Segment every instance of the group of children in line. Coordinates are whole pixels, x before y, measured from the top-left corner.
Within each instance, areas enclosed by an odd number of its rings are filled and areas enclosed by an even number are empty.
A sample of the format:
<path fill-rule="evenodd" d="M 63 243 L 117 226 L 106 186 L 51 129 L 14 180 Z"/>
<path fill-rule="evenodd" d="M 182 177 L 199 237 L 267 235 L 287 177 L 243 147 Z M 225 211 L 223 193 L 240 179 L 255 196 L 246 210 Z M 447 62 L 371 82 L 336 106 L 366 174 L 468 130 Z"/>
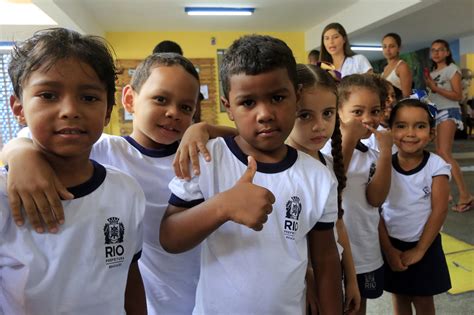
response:
<path fill-rule="evenodd" d="M 123 89 L 122 102 L 126 110 L 134 115 L 132 135 L 124 137 L 101 135 L 110 117 L 115 89 L 115 69 L 110 52 L 100 39 L 61 29 L 39 32 L 15 48 L 9 70 L 15 94 L 11 99 L 12 110 L 27 121 L 32 137 L 13 140 L 1 154 L 7 165 L 0 178 L 0 314 L 212 314 L 365 314 L 367 298 L 378 298 L 384 290 L 393 293 L 396 314 L 411 314 L 411 304 L 421 314 L 434 314 L 433 295 L 449 290 L 450 282 L 439 233 L 447 212 L 450 166 L 436 155 L 423 150 L 434 137 L 434 121 L 427 104 L 415 99 L 405 99 L 396 104 L 385 121 L 388 130 L 378 129 L 392 103 L 392 93 L 371 74 L 345 76 L 336 86 L 337 76 L 319 66 L 296 64 L 291 50 L 283 41 L 269 36 L 251 35 L 237 39 L 225 53 L 220 74 L 224 93 L 222 102 L 237 129 L 191 123 L 199 95 L 199 76 L 190 61 L 176 54 L 154 54 L 146 58 L 135 71 L 131 83 Z M 374 136 L 377 150 L 360 142 Z M 189 174 L 189 158 L 194 172 Z M 392 154 L 394 142 L 398 152 Z"/>

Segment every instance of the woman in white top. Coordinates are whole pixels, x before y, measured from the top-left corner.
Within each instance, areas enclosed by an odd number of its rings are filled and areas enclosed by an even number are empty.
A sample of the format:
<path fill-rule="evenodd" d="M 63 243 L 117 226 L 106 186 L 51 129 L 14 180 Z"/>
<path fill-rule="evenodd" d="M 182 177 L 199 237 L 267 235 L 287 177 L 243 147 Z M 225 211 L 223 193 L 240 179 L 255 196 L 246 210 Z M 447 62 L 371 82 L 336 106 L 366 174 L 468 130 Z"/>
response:
<path fill-rule="evenodd" d="M 431 72 L 424 75 L 425 82 L 430 91 L 429 99 L 437 105 L 438 112 L 436 116 L 436 151 L 447 163 L 451 164 L 451 172 L 459 192 L 459 198 L 457 204 L 451 209 L 458 212 L 470 210 L 473 205 L 474 200 L 464 180 L 459 165 L 452 155 L 452 149 L 456 128 L 462 129 L 462 123 L 460 107 L 459 103 L 462 98 L 462 91 L 461 74 L 459 69 L 453 61 L 452 55 L 448 43 L 444 40 L 438 39 L 433 42 L 431 46 L 431 58 L 433 66 Z"/>
<path fill-rule="evenodd" d="M 382 42 L 383 54 L 387 61 L 387 64 L 384 69 L 382 77 L 388 81 L 401 92 L 401 96 L 404 98 L 410 96 L 412 85 L 412 73 L 407 63 L 402 60 L 399 56 L 401 44 L 401 37 L 395 33 L 388 33 L 383 38 Z"/>
<path fill-rule="evenodd" d="M 346 31 L 340 23 L 330 23 L 324 29 L 321 38 L 321 49 L 320 60 L 324 62 L 328 62 L 333 64 L 343 77 L 355 73 L 361 74 L 369 72 L 372 72 L 372 66 L 365 56 L 358 54 L 356 54 L 351 50 Z"/>

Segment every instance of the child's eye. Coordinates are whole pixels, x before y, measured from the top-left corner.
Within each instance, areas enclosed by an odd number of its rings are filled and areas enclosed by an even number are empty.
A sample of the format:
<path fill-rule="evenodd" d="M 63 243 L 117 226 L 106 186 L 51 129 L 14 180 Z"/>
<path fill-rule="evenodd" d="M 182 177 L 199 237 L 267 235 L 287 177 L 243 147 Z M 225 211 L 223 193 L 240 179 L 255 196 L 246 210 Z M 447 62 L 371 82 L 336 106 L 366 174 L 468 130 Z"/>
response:
<path fill-rule="evenodd" d="M 161 104 L 167 103 L 166 102 L 166 98 L 161 96 L 157 96 L 156 98 L 155 96 L 155 101 Z"/>
<path fill-rule="evenodd" d="M 86 95 L 82 97 L 82 101 L 83 100 L 87 102 L 94 102 L 99 101 L 99 98 L 95 96 L 90 95 Z"/>
<path fill-rule="evenodd" d="M 250 100 L 245 100 L 241 102 L 242 105 L 246 107 L 252 107 L 255 103 L 254 101 L 249 99 Z"/>
<path fill-rule="evenodd" d="M 360 110 L 355 110 L 351 112 L 355 115 L 358 116 L 362 115 L 362 111 Z"/>
<path fill-rule="evenodd" d="M 42 92 L 44 93 L 40 93 L 38 96 L 43 99 L 48 100 L 53 100 L 57 99 L 57 97 L 54 93 L 46 92 Z"/>
<path fill-rule="evenodd" d="M 397 129 L 401 129 L 405 128 L 405 125 L 403 124 L 395 124 L 394 128 L 395 127 Z"/>
<path fill-rule="evenodd" d="M 325 119 L 329 119 L 330 118 L 334 115 L 334 111 L 332 110 L 327 110 L 323 112 L 323 116 Z"/>
<path fill-rule="evenodd" d="M 425 129 L 427 126 L 424 124 L 419 124 L 418 123 L 417 128 L 421 129 Z"/>
<path fill-rule="evenodd" d="M 276 95 L 272 97 L 272 101 L 276 103 L 279 103 L 284 100 L 284 96 L 280 95 Z"/>
<path fill-rule="evenodd" d="M 193 112 L 194 108 L 191 106 L 185 104 L 181 105 L 181 107 L 182 111 L 186 113 L 190 113 Z"/>
<path fill-rule="evenodd" d="M 301 112 L 303 113 L 299 113 L 297 117 L 298 118 L 302 120 L 308 120 L 312 118 L 312 115 L 310 113 L 306 112 Z"/>
<path fill-rule="evenodd" d="M 373 110 L 372 113 L 375 115 L 380 115 L 381 110 L 379 109 L 375 109 L 377 110 Z"/>

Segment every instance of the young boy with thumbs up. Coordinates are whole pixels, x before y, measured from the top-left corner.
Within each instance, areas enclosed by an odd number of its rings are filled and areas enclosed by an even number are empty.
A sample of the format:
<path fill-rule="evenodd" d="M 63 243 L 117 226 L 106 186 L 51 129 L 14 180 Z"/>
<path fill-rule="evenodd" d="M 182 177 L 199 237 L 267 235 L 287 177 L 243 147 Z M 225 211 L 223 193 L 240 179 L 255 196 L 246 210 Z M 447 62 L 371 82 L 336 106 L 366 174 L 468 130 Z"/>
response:
<path fill-rule="evenodd" d="M 218 138 L 209 142 L 206 147 L 213 158 L 209 163 L 201 159 L 201 173 L 188 181 L 173 179 L 169 186 L 173 194 L 161 225 L 160 240 L 164 249 L 173 253 L 183 252 L 201 244 L 201 270 L 196 295 L 195 314 L 305 314 L 305 275 L 308 263 L 308 247 L 314 268 L 321 314 L 342 314 L 341 270 L 332 228 L 337 218 L 336 183 L 325 166 L 311 157 L 283 144 L 294 124 L 299 93 L 296 84 L 296 62 L 289 47 L 282 41 L 268 36 L 250 35 L 236 40 L 225 54 L 220 75 L 225 95 L 222 100 L 230 119 L 235 122 L 239 135 L 234 137 Z"/>

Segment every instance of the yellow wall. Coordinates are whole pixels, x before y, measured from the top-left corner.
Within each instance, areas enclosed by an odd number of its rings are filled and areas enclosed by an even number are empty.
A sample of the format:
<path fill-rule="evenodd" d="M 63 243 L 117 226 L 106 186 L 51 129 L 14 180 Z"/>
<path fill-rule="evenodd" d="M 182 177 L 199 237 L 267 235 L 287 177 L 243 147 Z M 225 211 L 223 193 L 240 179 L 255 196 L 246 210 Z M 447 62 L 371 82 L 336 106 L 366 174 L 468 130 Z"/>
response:
<path fill-rule="evenodd" d="M 106 34 L 106 38 L 114 49 L 118 59 L 143 59 L 152 52 L 155 45 L 163 40 L 171 40 L 176 42 L 182 47 L 184 55 L 189 58 L 215 58 L 217 63 L 217 49 L 225 49 L 230 46 L 233 41 L 243 35 L 248 34 L 247 32 L 112 32 Z M 304 37 L 304 32 L 268 32 L 266 33 L 259 33 L 270 35 L 278 38 L 286 42 L 293 51 L 297 62 L 306 63 L 306 57 Z M 119 132 L 117 113 L 116 109 L 114 111 L 110 126 L 105 131 L 116 134 Z M 233 126 L 233 124 L 227 117 L 226 113 L 218 113 L 218 124 Z M 215 38 L 216 44 L 211 46 L 211 37 Z M 219 104 L 218 99 L 215 103 Z"/>
<path fill-rule="evenodd" d="M 469 53 L 461 56 L 461 67 L 463 68 L 467 68 L 471 70 L 474 75 L 474 53 Z M 470 97 L 474 97 L 474 79 L 471 83 L 469 91 L 469 95 Z"/>

